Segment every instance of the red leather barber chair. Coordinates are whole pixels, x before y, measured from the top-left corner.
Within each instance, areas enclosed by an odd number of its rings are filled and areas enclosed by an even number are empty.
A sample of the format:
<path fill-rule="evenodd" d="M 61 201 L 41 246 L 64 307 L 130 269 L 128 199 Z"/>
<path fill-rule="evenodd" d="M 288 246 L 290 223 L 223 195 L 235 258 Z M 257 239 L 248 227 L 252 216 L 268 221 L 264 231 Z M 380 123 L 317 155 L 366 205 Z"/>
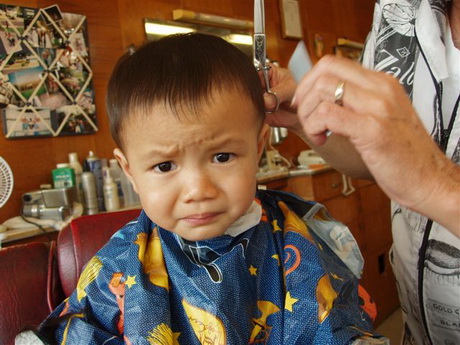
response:
<path fill-rule="evenodd" d="M 12 345 L 17 334 L 26 329 L 36 329 L 38 326 L 63 298 L 58 279 L 57 268 L 55 260 L 56 243 L 33 242 L 27 244 L 11 246 L 0 250 L 0 275 L 1 279 L 0 288 L 0 345 Z"/>
<path fill-rule="evenodd" d="M 130 221 L 138 217 L 140 213 L 140 209 L 122 211 L 83 216 L 75 219 L 66 227 L 61 231 L 58 237 L 58 259 L 59 273 L 64 294 L 67 298 L 76 287 L 79 277 L 82 272 L 85 265 L 110 238 L 114 233 Z"/>

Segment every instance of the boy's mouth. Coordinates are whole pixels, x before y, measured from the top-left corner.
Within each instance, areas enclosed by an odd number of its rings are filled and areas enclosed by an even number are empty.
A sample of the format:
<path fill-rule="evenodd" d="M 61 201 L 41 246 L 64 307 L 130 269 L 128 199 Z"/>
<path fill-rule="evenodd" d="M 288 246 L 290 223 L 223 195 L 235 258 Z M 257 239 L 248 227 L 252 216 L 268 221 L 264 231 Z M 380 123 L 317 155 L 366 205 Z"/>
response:
<path fill-rule="evenodd" d="M 222 213 L 218 212 L 207 212 L 209 213 L 196 214 L 188 216 L 182 218 L 182 220 L 192 225 L 198 226 L 200 225 L 204 225 L 212 222 Z"/>

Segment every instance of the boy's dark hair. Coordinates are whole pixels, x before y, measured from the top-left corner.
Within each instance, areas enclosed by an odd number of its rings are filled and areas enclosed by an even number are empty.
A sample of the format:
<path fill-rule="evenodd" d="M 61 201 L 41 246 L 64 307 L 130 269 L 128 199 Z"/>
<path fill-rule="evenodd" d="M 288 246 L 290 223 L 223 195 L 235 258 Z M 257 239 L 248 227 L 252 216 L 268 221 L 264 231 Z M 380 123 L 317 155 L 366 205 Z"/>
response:
<path fill-rule="evenodd" d="M 107 108 L 112 136 L 118 146 L 122 148 L 122 135 L 123 123 L 133 112 L 148 115 L 153 104 L 161 103 L 171 109 L 177 115 L 177 110 L 184 106 L 192 109 L 197 115 L 200 105 L 208 100 L 214 88 L 224 92 L 239 90 L 248 96 L 263 121 L 265 115 L 263 95 L 260 79 L 250 58 L 237 48 L 224 40 L 214 36 L 196 33 L 167 36 L 157 41 L 150 42 L 144 45 L 132 54 L 128 53 L 121 57 L 114 69 L 108 85 L 107 98 Z"/>

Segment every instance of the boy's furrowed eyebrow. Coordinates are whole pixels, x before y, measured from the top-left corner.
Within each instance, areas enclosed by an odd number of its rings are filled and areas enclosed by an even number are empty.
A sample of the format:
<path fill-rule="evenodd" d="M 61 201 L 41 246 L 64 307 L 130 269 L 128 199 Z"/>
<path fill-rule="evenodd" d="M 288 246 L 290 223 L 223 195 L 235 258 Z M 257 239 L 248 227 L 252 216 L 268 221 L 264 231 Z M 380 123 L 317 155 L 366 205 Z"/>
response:
<path fill-rule="evenodd" d="M 153 148 L 148 151 L 141 156 L 141 160 L 146 160 L 150 159 L 155 156 L 166 157 L 173 156 L 178 153 L 180 149 L 176 147 L 168 146 L 170 147 L 163 147 Z M 222 140 L 221 141 L 219 137 L 214 140 L 207 140 L 210 144 L 208 149 L 213 150 L 217 150 L 223 146 L 231 146 L 231 145 L 239 147 L 245 145 L 245 140 L 237 139 L 233 137 L 229 137 Z"/>
<path fill-rule="evenodd" d="M 164 149 L 160 148 L 153 148 L 151 149 L 147 152 L 141 155 L 141 159 L 143 160 L 147 160 L 153 158 L 151 157 L 159 156 L 163 156 L 165 157 L 174 155 L 178 150 L 175 148 L 170 147 L 168 148 L 165 147 Z"/>
<path fill-rule="evenodd" d="M 215 140 L 215 141 L 212 145 L 212 146 L 216 146 L 235 145 L 240 145 L 244 143 L 244 140 L 233 138 L 235 137 L 229 137 L 220 141 L 218 140 L 220 139 Z"/>

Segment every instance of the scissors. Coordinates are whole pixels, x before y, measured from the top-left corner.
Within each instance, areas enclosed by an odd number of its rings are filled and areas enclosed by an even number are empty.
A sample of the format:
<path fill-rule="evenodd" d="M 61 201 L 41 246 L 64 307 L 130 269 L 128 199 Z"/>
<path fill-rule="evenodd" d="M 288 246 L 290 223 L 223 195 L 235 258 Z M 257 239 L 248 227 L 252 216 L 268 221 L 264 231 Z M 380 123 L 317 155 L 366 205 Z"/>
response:
<path fill-rule="evenodd" d="M 266 112 L 268 113 L 272 113 L 277 111 L 279 107 L 280 103 L 279 99 L 276 93 L 270 89 L 269 77 L 268 72 L 271 67 L 269 65 L 267 61 L 266 54 L 265 20 L 264 5 L 264 0 L 255 0 L 254 5 L 254 64 L 257 70 L 262 72 L 265 83 L 266 88 L 266 92 L 274 97 L 276 101 L 276 105 L 274 109 Z"/>

